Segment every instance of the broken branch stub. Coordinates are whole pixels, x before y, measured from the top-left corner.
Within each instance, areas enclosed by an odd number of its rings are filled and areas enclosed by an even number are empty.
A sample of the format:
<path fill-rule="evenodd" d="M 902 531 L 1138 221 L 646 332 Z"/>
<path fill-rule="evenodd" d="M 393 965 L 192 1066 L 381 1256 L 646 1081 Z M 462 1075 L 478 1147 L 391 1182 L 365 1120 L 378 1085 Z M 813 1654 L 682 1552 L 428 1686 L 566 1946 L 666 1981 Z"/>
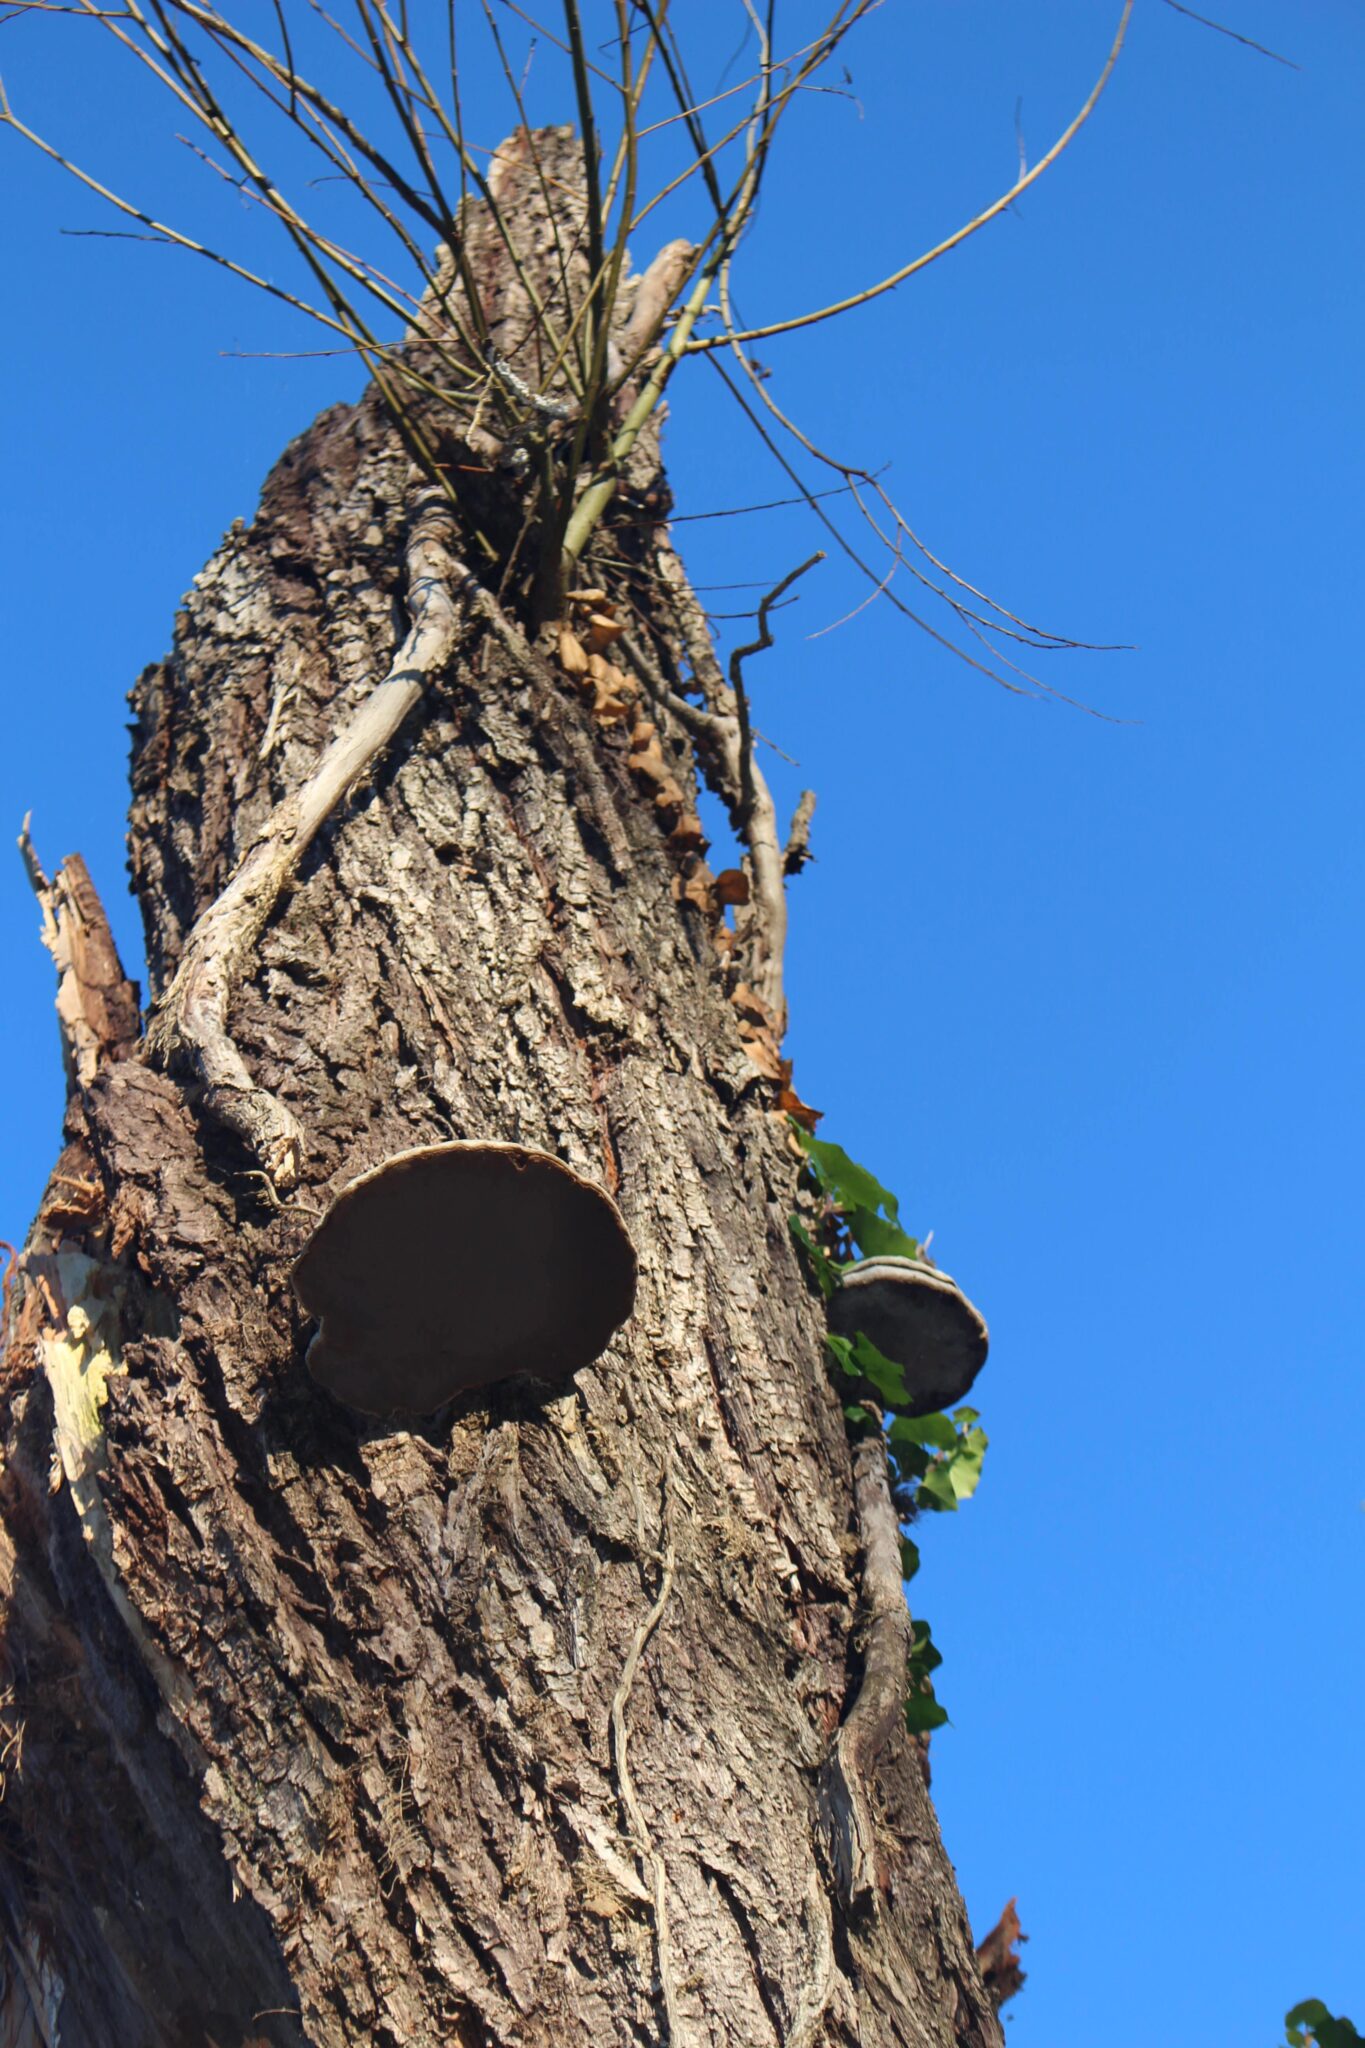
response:
<path fill-rule="evenodd" d="M 922 1260 L 888 1255 L 856 1262 L 843 1270 L 840 1287 L 829 1303 L 829 1328 L 851 1339 L 861 1333 L 888 1358 L 901 1367 L 911 1399 L 910 1415 L 924 1415 L 948 1409 L 967 1395 L 989 1351 L 986 1321 L 947 1274 Z"/>
<path fill-rule="evenodd" d="M 335 1199 L 295 1265 L 292 1284 L 304 1309 L 320 1321 L 307 1353 L 309 1372 L 335 1397 L 368 1414 L 428 1414 L 455 1396 L 521 1374 L 557 1382 L 594 1361 L 634 1309 L 636 1254 L 619 1212 L 606 1194 L 550 1154 L 508 1143 L 461 1141 L 399 1153 L 354 1181 Z"/>

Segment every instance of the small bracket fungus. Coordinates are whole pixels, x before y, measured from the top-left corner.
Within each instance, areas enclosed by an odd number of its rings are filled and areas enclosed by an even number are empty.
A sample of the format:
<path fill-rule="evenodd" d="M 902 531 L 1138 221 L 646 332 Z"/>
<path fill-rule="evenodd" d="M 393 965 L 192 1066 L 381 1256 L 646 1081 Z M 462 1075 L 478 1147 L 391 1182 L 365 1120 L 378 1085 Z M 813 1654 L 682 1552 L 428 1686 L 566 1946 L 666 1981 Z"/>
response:
<path fill-rule="evenodd" d="M 888 1358 L 901 1367 L 912 1403 L 907 1413 L 918 1416 L 950 1408 L 967 1394 L 987 1356 L 988 1334 L 984 1319 L 947 1274 L 923 1261 L 896 1255 L 858 1261 L 843 1270 L 841 1285 L 829 1302 L 829 1326 L 835 1333 L 852 1338 L 861 1332 Z"/>
<path fill-rule="evenodd" d="M 456 1395 L 522 1373 L 559 1381 L 596 1359 L 633 1310 L 636 1281 L 636 1254 L 618 1211 L 608 1196 L 550 1154 L 506 1143 L 456 1142 L 399 1153 L 345 1187 L 328 1210 L 293 1268 L 293 1284 L 302 1307 L 321 1324 L 308 1346 L 307 1363 L 312 1375 L 337 1398 L 366 1413 L 384 1415 L 428 1413 Z"/>

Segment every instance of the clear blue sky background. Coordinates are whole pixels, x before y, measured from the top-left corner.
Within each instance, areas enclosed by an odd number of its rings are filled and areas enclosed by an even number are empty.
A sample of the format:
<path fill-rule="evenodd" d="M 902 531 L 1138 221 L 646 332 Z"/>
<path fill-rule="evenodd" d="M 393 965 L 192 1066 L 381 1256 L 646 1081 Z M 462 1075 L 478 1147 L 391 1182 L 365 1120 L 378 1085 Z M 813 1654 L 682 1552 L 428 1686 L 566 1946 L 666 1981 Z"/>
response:
<path fill-rule="evenodd" d="M 927 1529 L 916 1599 L 934 1623 L 953 1726 L 935 1740 L 935 1797 L 978 1933 L 1018 1894 L 1031 1978 L 1009 2021 L 1017 2048 L 1094 2040 L 1134 2048 L 1168 2037 L 1269 2048 L 1288 2004 L 1311 1993 L 1365 2022 L 1361 1701 L 1365 1696 L 1365 1401 L 1361 1370 L 1361 669 L 1357 620 L 1365 447 L 1359 174 L 1365 18 L 1351 0 L 1221 0 L 1238 27 L 1298 59 L 1294 73 L 1145 0 L 1102 108 L 1058 169 L 985 234 L 872 310 L 769 350 L 778 397 L 838 450 L 880 464 L 935 551 L 1011 605 L 1081 637 L 1138 642 L 1136 654 L 1057 657 L 1048 675 L 1129 724 L 1005 696 L 879 607 L 812 641 L 858 594 L 835 566 L 809 578 L 754 682 L 761 726 L 802 764 L 770 763 L 783 800 L 817 786 L 816 863 L 794 886 L 790 986 L 798 1086 L 827 1112 L 822 1129 L 879 1172 L 991 1320 L 993 1355 L 978 1392 L 993 1442 L 978 1500 Z M 15 140 L 5 137 L 6 417 L 4 704 L 0 814 L 8 834 L 30 806 L 43 859 L 84 851 L 134 962 L 140 945 L 122 874 L 126 688 L 167 645 L 175 602 L 292 433 L 357 379 L 344 364 L 233 360 L 221 350 L 312 347 L 314 337 L 185 256 L 56 234 L 105 217 Z M 850 54 L 858 100 L 812 103 L 748 252 L 741 307 L 750 320 L 786 313 L 881 274 L 973 213 L 1014 175 L 1016 101 L 1033 158 L 1079 105 L 1106 48 L 1117 0 L 890 0 Z M 240 205 L 157 137 L 167 122 L 92 38 L 52 19 L 0 29 L 0 61 L 18 112 L 179 218 L 241 227 Z M 17 858 L 0 869 L 5 1094 L 0 1234 L 21 1238 L 56 1148 L 61 1092 L 49 972 Z M 779 496 L 785 487 L 700 372 L 678 387 L 668 449 L 683 511 Z M 802 514 L 679 528 L 699 581 L 773 580 L 819 542 Z M 711 84 L 739 39 L 721 8 L 705 11 L 697 77 Z M 511 120 L 474 69 L 475 132 L 491 144 Z M 537 118 L 569 118 L 544 66 L 532 73 Z"/>

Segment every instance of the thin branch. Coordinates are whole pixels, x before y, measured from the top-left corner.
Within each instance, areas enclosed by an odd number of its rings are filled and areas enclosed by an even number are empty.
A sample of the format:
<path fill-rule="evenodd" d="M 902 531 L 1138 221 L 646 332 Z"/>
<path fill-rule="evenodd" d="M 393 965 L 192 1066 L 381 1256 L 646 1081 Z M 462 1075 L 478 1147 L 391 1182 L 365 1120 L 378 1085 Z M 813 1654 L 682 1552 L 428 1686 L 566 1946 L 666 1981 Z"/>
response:
<path fill-rule="evenodd" d="M 1198 13 L 1178 0 L 1164 0 L 1164 3 L 1180 14 L 1231 39 L 1239 44 L 1267 57 L 1280 64 L 1297 71 L 1303 69 L 1298 63 L 1217 21 Z"/>
<path fill-rule="evenodd" d="M 862 306 L 892 290 L 959 245 L 1002 213 L 1057 160 L 1093 112 L 1113 71 L 1124 44 L 1134 0 L 1123 0 L 1122 15 L 1107 58 L 1097 81 L 1077 115 L 1047 153 L 992 205 L 926 252 L 876 284 L 839 301 L 798 316 L 735 333 L 699 338 L 690 343 L 690 352 L 709 350 L 735 342 L 759 340 L 809 326 Z"/>
<path fill-rule="evenodd" d="M 563 553 L 566 563 L 576 562 L 616 492 L 619 473 L 685 353 L 694 328 L 705 309 L 710 288 L 748 220 L 761 167 L 761 145 L 789 106 L 796 90 L 827 61 L 842 40 L 873 6 L 875 0 L 845 0 L 798 74 L 773 97 L 764 126 L 736 184 L 734 194 L 693 259 L 691 289 L 647 379 L 627 413 L 598 472 L 578 500 L 564 534 Z"/>
<path fill-rule="evenodd" d="M 563 0 L 563 11 L 570 44 L 573 79 L 578 109 L 587 209 L 588 254 L 590 277 L 596 281 L 604 272 L 603 224 L 596 124 L 583 40 L 579 0 Z M 590 364 L 596 359 L 598 331 L 604 324 L 602 309 L 590 301 L 587 331 L 587 355 Z"/>
<path fill-rule="evenodd" d="M 539 187 L 553 242 L 560 287 L 566 309 L 571 307 L 572 297 L 567 254 L 560 234 L 558 208 L 554 205 L 525 103 L 522 87 L 515 76 L 490 0 L 482 0 L 483 14 L 498 57 L 503 76 L 516 109 L 519 124 L 528 139 L 532 165 Z M 574 367 L 577 373 L 572 379 L 573 388 L 581 397 L 587 365 L 580 355 Z M 549 382 L 561 364 L 557 361 L 544 381 Z M 565 336 L 565 353 L 572 336 Z M 566 375 L 573 375 L 565 365 Z"/>
<path fill-rule="evenodd" d="M 719 519 L 741 516 L 789 507 L 830 497 L 848 494 L 852 488 L 848 483 L 815 492 L 802 492 L 775 500 L 759 502 L 755 504 L 690 513 L 671 513 L 669 523 L 673 525 L 686 522 Z"/>
<path fill-rule="evenodd" d="M 758 609 L 758 638 L 734 649 L 729 660 L 729 682 L 734 693 L 740 744 L 741 811 L 746 825 L 752 810 L 754 797 L 752 747 L 748 701 L 743 679 L 743 663 L 748 657 L 769 650 L 774 643 L 769 627 L 769 615 L 774 605 L 795 582 L 812 568 L 826 559 L 825 551 L 819 550 L 777 583 L 761 600 Z"/>
<path fill-rule="evenodd" d="M 877 585 L 881 580 L 819 503 L 815 495 L 804 489 L 803 480 L 719 360 L 713 356 L 708 359 L 774 459 L 806 499 L 815 515 L 840 549 L 872 584 Z M 968 666 L 1014 694 L 1029 694 L 968 653 L 914 610 L 890 589 L 884 593 L 888 601 L 938 644 Z"/>
<path fill-rule="evenodd" d="M 199 255 L 260 290 L 351 339 L 350 331 L 338 320 L 284 288 L 252 272 L 226 256 L 173 229 L 111 191 L 36 132 L 25 125 L 12 111 L 6 92 L 0 84 L 0 125 L 8 125 L 88 189 L 127 217 L 138 221 L 152 233 L 149 237 Z"/>

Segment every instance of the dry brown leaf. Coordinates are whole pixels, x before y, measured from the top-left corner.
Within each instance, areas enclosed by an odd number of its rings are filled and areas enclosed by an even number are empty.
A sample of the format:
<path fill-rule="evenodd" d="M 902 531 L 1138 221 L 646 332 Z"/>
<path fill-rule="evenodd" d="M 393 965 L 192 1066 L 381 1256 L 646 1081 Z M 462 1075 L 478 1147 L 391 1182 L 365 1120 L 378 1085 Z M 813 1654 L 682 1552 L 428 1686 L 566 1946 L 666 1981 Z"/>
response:
<path fill-rule="evenodd" d="M 709 918 L 714 917 L 716 911 L 711 876 L 703 864 L 691 875 L 684 880 L 682 876 L 675 876 L 673 884 L 673 892 L 676 900 L 689 902 L 705 916 Z"/>
<path fill-rule="evenodd" d="M 609 610 L 613 608 L 607 592 L 603 588 L 593 587 L 584 590 L 569 592 L 567 601 L 571 604 Z"/>
<path fill-rule="evenodd" d="M 602 612 L 594 612 L 587 621 L 589 645 L 599 652 L 620 638 L 625 629 L 624 625 Z"/>
<path fill-rule="evenodd" d="M 669 844 L 677 852 L 703 852 L 708 844 L 700 820 L 695 814 L 685 811 L 669 833 Z"/>
<path fill-rule="evenodd" d="M 742 1018 L 755 1024 L 776 1038 L 778 1020 L 749 984 L 740 983 L 732 993 L 729 999 Z"/>
<path fill-rule="evenodd" d="M 623 700 L 604 685 L 599 684 L 595 687 L 592 707 L 594 716 L 603 724 L 619 723 L 628 718 L 633 707 L 630 702 Z"/>
<path fill-rule="evenodd" d="M 806 1104 L 787 1083 L 781 1090 L 777 1099 L 777 1107 L 790 1115 L 808 1131 L 812 1134 L 824 1113 Z"/>
<path fill-rule="evenodd" d="M 594 713 L 605 722 L 619 721 L 629 716 L 638 698 L 638 688 L 632 678 L 594 654 L 588 658 Z"/>
<path fill-rule="evenodd" d="M 574 632 L 566 626 L 561 626 L 558 638 L 558 654 L 560 665 L 566 675 L 574 679 L 587 675 L 589 671 L 589 656 Z"/>
<path fill-rule="evenodd" d="M 643 780 L 657 787 L 671 782 L 662 750 L 656 737 L 652 737 L 643 747 L 637 745 L 634 733 L 631 742 L 630 768 L 632 772 Z"/>
<path fill-rule="evenodd" d="M 1012 1898 L 1006 1905 L 996 1925 L 977 1947 L 976 1956 L 986 1990 L 997 2011 L 1022 1988 L 1026 1978 L 1016 1947 L 1029 1939 L 1022 1929 L 1017 1911 L 1017 1900 Z"/>
<path fill-rule="evenodd" d="M 770 1040 L 767 1036 L 757 1036 L 744 1041 L 744 1052 L 748 1060 L 765 1079 L 781 1084 L 785 1081 L 784 1064 Z"/>
<path fill-rule="evenodd" d="M 750 899 L 750 886 L 748 878 L 741 869 L 727 868 L 716 876 L 716 891 L 719 902 L 726 905 L 746 905 Z"/>

